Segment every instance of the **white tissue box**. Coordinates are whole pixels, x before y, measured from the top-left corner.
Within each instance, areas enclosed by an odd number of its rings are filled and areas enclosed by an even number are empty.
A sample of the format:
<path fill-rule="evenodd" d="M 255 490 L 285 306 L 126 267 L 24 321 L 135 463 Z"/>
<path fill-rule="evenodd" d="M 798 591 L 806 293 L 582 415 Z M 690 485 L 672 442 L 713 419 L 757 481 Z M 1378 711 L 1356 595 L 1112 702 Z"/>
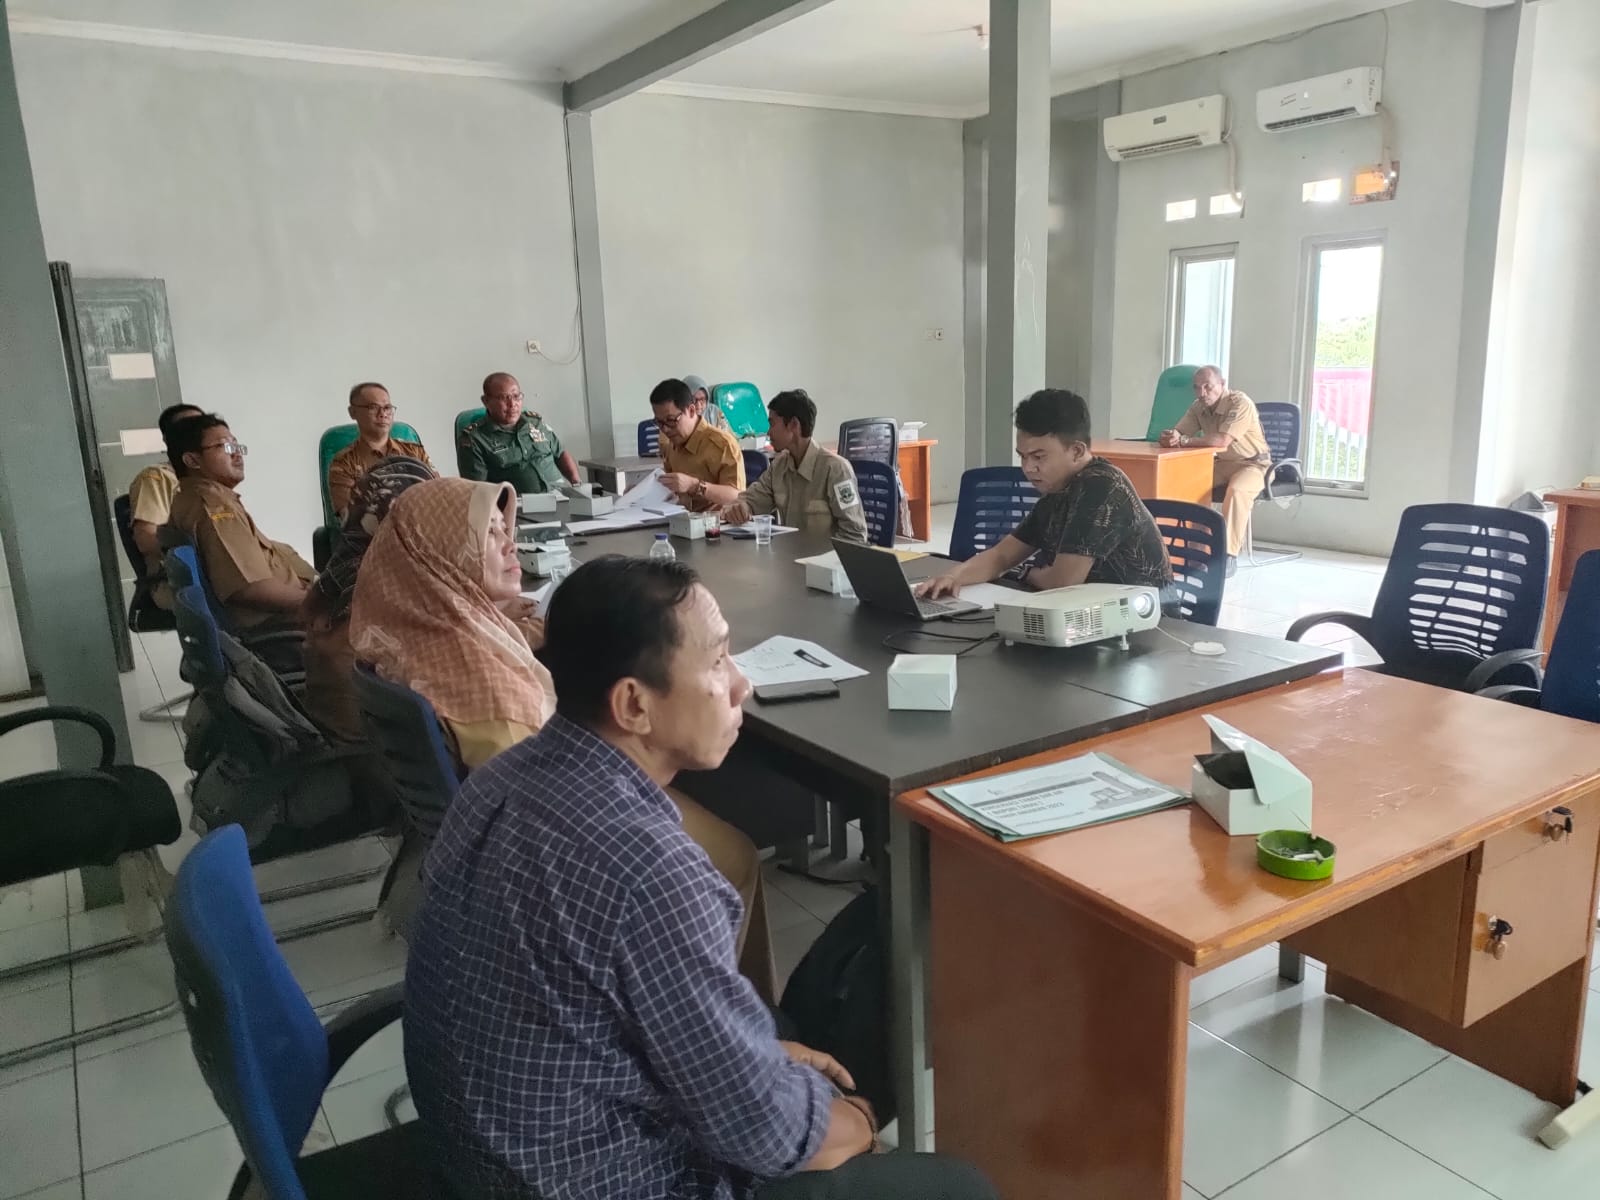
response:
<path fill-rule="evenodd" d="M 1203 718 L 1210 728 L 1213 754 L 1239 750 L 1244 754 L 1253 786 L 1228 786 L 1211 777 L 1198 761 L 1192 768 L 1191 786 L 1195 801 L 1231 836 L 1255 835 L 1277 829 L 1310 831 L 1312 827 L 1312 788 L 1310 780 L 1278 752 L 1215 717 L 1207 715 Z"/>
<path fill-rule="evenodd" d="M 688 512 L 673 513 L 669 520 L 669 532 L 671 536 L 691 540 L 704 540 L 710 521 L 710 514 Z"/>
<path fill-rule="evenodd" d="M 555 515 L 558 511 L 558 498 L 553 492 L 542 493 L 524 493 L 520 495 L 519 500 L 520 511 L 525 515 Z"/>
<path fill-rule="evenodd" d="M 805 566 L 805 584 L 808 588 L 834 594 L 846 595 L 850 593 L 850 585 L 848 577 L 842 567 L 808 562 Z"/>
<path fill-rule="evenodd" d="M 557 570 L 572 571 L 573 562 L 570 550 L 564 542 L 543 543 L 538 549 L 531 552 L 523 551 L 520 559 L 525 567 L 538 577 L 548 578 Z"/>
<path fill-rule="evenodd" d="M 892 710 L 920 710 L 947 711 L 953 708 L 957 685 L 957 664 L 955 655 L 931 655 L 897 654 L 887 673 L 888 707 Z"/>
<path fill-rule="evenodd" d="M 571 515 L 577 517 L 596 517 L 612 512 L 616 498 L 604 493 L 595 485 L 574 485 L 568 489 Z"/>

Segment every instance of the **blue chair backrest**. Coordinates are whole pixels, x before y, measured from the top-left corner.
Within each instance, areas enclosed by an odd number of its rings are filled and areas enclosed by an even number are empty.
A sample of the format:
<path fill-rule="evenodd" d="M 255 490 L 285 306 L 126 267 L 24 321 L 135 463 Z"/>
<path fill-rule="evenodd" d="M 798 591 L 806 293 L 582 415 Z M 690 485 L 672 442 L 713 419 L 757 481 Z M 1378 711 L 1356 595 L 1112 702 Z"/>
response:
<path fill-rule="evenodd" d="M 409 821 L 424 838 L 433 838 L 459 782 L 458 767 L 445 744 L 437 716 L 430 703 L 410 687 L 381 678 L 369 664 L 357 664 L 354 674 L 356 698 L 368 736 L 378 753 L 377 759 Z"/>
<path fill-rule="evenodd" d="M 1300 456 L 1301 412 L 1297 405 L 1278 402 L 1264 402 L 1257 405 L 1257 411 L 1272 461 L 1276 462 Z"/>
<path fill-rule="evenodd" d="M 1541 694 L 1541 707 L 1548 712 L 1600 723 L 1600 549 L 1582 554 L 1576 563 L 1559 622 L 1548 656 Z"/>
<path fill-rule="evenodd" d="M 198 586 L 204 594 L 204 600 L 213 621 L 221 628 L 231 633 L 235 631 L 220 600 L 215 594 L 202 567 L 195 547 L 191 543 L 171 546 L 166 552 L 165 563 L 169 585 L 175 590 L 190 586 Z"/>
<path fill-rule="evenodd" d="M 1019 466 L 974 468 L 963 473 L 949 553 L 953 559 L 963 561 L 999 543 L 1002 538 L 1014 531 L 1038 500 L 1038 492 L 1025 478 Z"/>
<path fill-rule="evenodd" d="M 174 595 L 174 614 L 182 652 L 182 677 L 197 689 L 220 688 L 227 677 L 226 664 L 221 651 L 218 627 L 201 588 L 193 584 L 176 588 Z"/>
<path fill-rule="evenodd" d="M 758 479 L 768 469 L 770 459 L 761 451 L 746 448 L 741 451 L 744 463 L 747 485 Z"/>
<path fill-rule="evenodd" d="M 659 428 L 653 419 L 639 421 L 637 429 L 637 453 L 639 457 L 654 457 L 659 455 Z"/>
<path fill-rule="evenodd" d="M 837 453 L 853 462 L 871 460 L 893 468 L 897 467 L 898 437 L 898 423 L 894 418 L 878 417 L 856 419 L 844 422 L 839 427 Z"/>
<path fill-rule="evenodd" d="M 265 1194 L 275 1200 L 306 1200 L 295 1167 L 297 1153 L 316 1115 L 328 1079 L 329 1057 L 326 1033 L 275 944 L 261 910 L 242 827 L 230 824 L 209 834 L 187 854 L 179 869 L 166 913 L 166 938 L 175 968 L 179 995 L 199 1068 L 238 1139 L 245 1158 Z"/>
<path fill-rule="evenodd" d="M 1535 646 L 1543 612 L 1550 538 L 1549 528 L 1537 515 L 1494 507 L 1445 503 L 1411 506 L 1403 512 L 1388 565 L 1373 607 L 1374 645 L 1386 665 L 1403 675 L 1407 664 L 1415 664 L 1428 677 L 1465 672 L 1482 659 L 1503 651 Z"/>
<path fill-rule="evenodd" d="M 898 491 L 895 470 L 875 460 L 852 460 L 851 464 L 856 476 L 858 494 L 864 510 L 869 544 L 889 548 L 894 547 L 898 521 Z"/>
<path fill-rule="evenodd" d="M 1226 579 L 1227 540 L 1225 523 L 1220 513 L 1203 505 L 1171 500 L 1150 499 L 1143 501 L 1154 519 L 1166 545 L 1179 598 L 1177 615 L 1186 620 L 1213 626 L 1218 624 Z"/>

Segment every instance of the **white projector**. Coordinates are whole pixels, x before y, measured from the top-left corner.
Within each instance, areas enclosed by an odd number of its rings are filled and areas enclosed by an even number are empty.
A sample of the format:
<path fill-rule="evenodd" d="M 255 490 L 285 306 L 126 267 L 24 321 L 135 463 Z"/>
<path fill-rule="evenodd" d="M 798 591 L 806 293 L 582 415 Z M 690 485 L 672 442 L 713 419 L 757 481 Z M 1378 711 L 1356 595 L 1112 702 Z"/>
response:
<path fill-rule="evenodd" d="M 1115 638 L 1120 638 L 1125 649 L 1127 634 L 1155 627 L 1161 616 L 1158 590 L 1145 586 L 1106 584 L 1084 584 L 1032 593 L 1018 592 L 1016 600 L 998 600 L 995 605 L 996 632 L 1009 644 L 1020 642 L 1051 647 L 1067 647 Z"/>

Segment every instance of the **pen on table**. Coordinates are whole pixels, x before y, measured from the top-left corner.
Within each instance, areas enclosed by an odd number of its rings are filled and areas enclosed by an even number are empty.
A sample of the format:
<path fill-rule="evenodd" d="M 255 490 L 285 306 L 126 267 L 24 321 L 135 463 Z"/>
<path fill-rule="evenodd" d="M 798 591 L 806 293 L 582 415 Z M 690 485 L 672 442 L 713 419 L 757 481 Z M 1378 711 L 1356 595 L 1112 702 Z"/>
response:
<path fill-rule="evenodd" d="M 826 669 L 828 664 L 822 660 L 802 649 L 798 649 L 793 652 L 796 657 L 809 664 L 817 667 Z"/>

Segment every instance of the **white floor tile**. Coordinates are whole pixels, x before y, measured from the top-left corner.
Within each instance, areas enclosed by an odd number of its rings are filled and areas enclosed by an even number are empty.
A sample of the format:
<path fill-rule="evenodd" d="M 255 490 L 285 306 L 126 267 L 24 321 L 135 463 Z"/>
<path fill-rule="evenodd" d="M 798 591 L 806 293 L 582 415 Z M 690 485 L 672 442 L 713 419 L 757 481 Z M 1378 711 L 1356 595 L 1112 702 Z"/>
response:
<path fill-rule="evenodd" d="M 324 1094 L 323 1107 L 334 1137 L 341 1145 L 381 1131 L 387 1125 L 384 1106 L 389 1096 L 407 1082 L 403 1066 L 397 1066 L 330 1089 Z M 398 1110 L 402 1122 L 416 1120 L 415 1105 L 407 1098 Z"/>
<path fill-rule="evenodd" d="M 816 918 L 796 901 L 792 899 L 768 878 L 765 890 L 769 929 L 774 932 L 797 925 L 814 921 Z"/>
<path fill-rule="evenodd" d="M 308 999 L 325 1024 L 338 1011 L 352 1003 L 372 993 L 402 982 L 404 977 L 404 966 L 400 965 L 376 973 L 320 988 L 307 993 Z"/>
<path fill-rule="evenodd" d="M 23 965 L 68 952 L 69 947 L 67 920 L 62 918 L 27 925 L 17 929 L 0 931 L 0 970 Z M 52 984 L 64 977 L 64 967 L 49 972 L 31 971 L 0 982 L 0 998 Z"/>
<path fill-rule="evenodd" d="M 157 942 L 72 966 L 73 1019 L 76 1029 L 85 1030 L 162 1007 L 177 999 L 172 961 L 164 943 Z M 175 1011 L 160 1021 L 116 1036 L 86 1044 L 78 1050 L 80 1062 L 182 1029 L 182 1016 Z"/>
<path fill-rule="evenodd" d="M 1445 1058 L 1445 1052 L 1355 1006 L 1325 994 L 1321 971 L 1308 971 L 1302 984 L 1285 983 L 1274 973 L 1244 985 L 1192 1011 L 1190 1019 L 1209 1032 L 1342 1107 L 1354 1112 Z"/>
<path fill-rule="evenodd" d="M 255 867 L 254 874 L 258 892 L 265 893 L 281 888 L 316 883 L 354 872 L 383 871 L 392 859 L 382 839 L 374 836 L 362 838 L 325 847 L 311 852 L 284 857 Z"/>
<path fill-rule="evenodd" d="M 796 965 L 823 931 L 824 926 L 822 922 L 813 918 L 807 922 L 794 925 L 779 931 L 774 931 L 772 937 L 773 951 L 780 995 Z"/>
<path fill-rule="evenodd" d="M 308 927 L 322 921 L 360 914 L 371 914 L 375 911 L 382 884 L 382 876 L 375 876 L 362 882 L 344 887 L 309 893 L 267 903 L 265 909 L 268 924 L 275 934 Z"/>
<path fill-rule="evenodd" d="M 826 923 L 861 893 L 857 886 L 822 884 L 788 872 L 774 872 L 773 878 L 776 888 L 796 902 L 814 917 Z"/>
<path fill-rule="evenodd" d="M 1238 987 L 1269 974 L 1275 976 L 1278 968 L 1278 947 L 1273 944 L 1250 953 L 1192 979 L 1190 986 L 1190 1011 Z"/>
<path fill-rule="evenodd" d="M 402 1025 L 398 1020 L 372 1037 L 348 1060 L 330 1083 L 330 1088 L 342 1086 L 381 1072 L 404 1067 Z"/>
<path fill-rule="evenodd" d="M 1305 1200 L 1489 1200 L 1489 1194 L 1353 1116 L 1281 1158 L 1226 1192 L 1226 1200 L 1277 1200 L 1286 1195 Z"/>
<path fill-rule="evenodd" d="M 1600 1086 L 1600 997 L 1591 993 L 1590 1001 L 1586 1007 L 1584 1030 L 1580 1050 L 1579 1070 L 1581 1079 L 1592 1086 Z"/>
<path fill-rule="evenodd" d="M 1549 1200 L 1592 1195 L 1600 1175 L 1600 1138 L 1583 1135 L 1553 1153 L 1536 1140 L 1536 1133 L 1560 1110 L 1510 1083 L 1461 1060 L 1450 1058 L 1362 1111 L 1361 1118 L 1503 1200 Z"/>
<path fill-rule="evenodd" d="M 232 1130 L 224 1126 L 142 1153 L 115 1164 L 87 1173 L 84 1178 L 84 1200 L 219 1200 L 227 1195 L 244 1159 Z"/>
<path fill-rule="evenodd" d="M 66 915 L 67 894 L 65 876 L 57 874 L 14 885 L 0 890 L 0 930 L 11 930 L 42 921 L 58 919 Z"/>
<path fill-rule="evenodd" d="M 54 732 L 49 722 L 40 722 L 35 724 L 13 729 L 0 738 L 0 779 L 11 779 L 36 772 L 53 769 L 57 766 L 57 752 Z M 26 707 L 39 707 L 31 703 Z"/>
<path fill-rule="evenodd" d="M 1212 1196 L 1346 1117 L 1343 1110 L 1200 1029 L 1190 1026 L 1183 1168 L 1183 1176 L 1200 1192 Z"/>
<path fill-rule="evenodd" d="M 73 1072 L 68 1068 L 22 1080 L 0 1088 L 0 1134 L 3 1138 L 4 1154 L 0 1156 L 0 1197 L 15 1197 L 79 1176 L 78 1119 Z"/>
<path fill-rule="evenodd" d="M 89 1171 L 224 1125 L 225 1121 L 199 1071 L 187 1033 L 177 1033 L 79 1062 L 78 1072 L 84 1168 Z"/>
<path fill-rule="evenodd" d="M 27 1194 L 17 1200 L 82 1200 L 83 1193 L 80 1179 L 75 1178 Z"/>
<path fill-rule="evenodd" d="M 302 988 L 307 994 L 324 993 L 343 984 L 403 968 L 405 957 L 405 944 L 401 939 L 384 934 L 374 922 L 368 921 L 327 932 L 282 943 L 280 948 Z"/>
<path fill-rule="evenodd" d="M 128 732 L 130 747 L 134 763 L 152 767 L 181 760 L 183 756 L 183 746 L 177 727 L 171 722 L 153 723 L 139 721 L 136 711 L 130 713 Z"/>
<path fill-rule="evenodd" d="M 71 1033 L 72 1017 L 70 984 L 57 982 L 52 985 L 12 995 L 0 1002 L 0 1055 L 34 1046 Z M 6 1082 L 44 1073 L 53 1066 L 72 1066 L 69 1050 L 63 1063 L 61 1052 L 10 1067 L 8 1076 L 0 1076 Z"/>
<path fill-rule="evenodd" d="M 1182 1188 L 1182 1200 L 1207 1200 L 1202 1194 L 1187 1184 L 1184 1184 Z"/>

